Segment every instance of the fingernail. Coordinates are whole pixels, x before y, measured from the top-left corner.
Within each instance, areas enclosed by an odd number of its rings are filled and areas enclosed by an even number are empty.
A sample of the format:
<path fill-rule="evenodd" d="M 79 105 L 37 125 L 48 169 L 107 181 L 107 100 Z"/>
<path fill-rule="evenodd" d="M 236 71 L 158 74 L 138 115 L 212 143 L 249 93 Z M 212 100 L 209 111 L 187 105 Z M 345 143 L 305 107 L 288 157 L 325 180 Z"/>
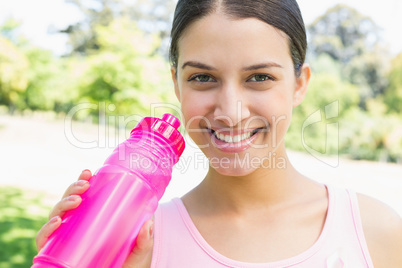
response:
<path fill-rule="evenodd" d="M 89 169 L 85 169 L 81 172 L 83 173 L 87 171 L 91 171 Z"/>
<path fill-rule="evenodd" d="M 74 195 L 72 195 L 68 197 L 67 200 L 70 201 L 76 201 L 81 197 Z"/>
<path fill-rule="evenodd" d="M 56 223 L 58 220 L 59 216 L 54 216 L 54 217 L 50 219 L 49 223 L 52 224 Z"/>
<path fill-rule="evenodd" d="M 76 182 L 76 185 L 82 187 L 86 185 L 87 183 L 88 185 L 88 181 L 84 180 L 80 180 Z"/>

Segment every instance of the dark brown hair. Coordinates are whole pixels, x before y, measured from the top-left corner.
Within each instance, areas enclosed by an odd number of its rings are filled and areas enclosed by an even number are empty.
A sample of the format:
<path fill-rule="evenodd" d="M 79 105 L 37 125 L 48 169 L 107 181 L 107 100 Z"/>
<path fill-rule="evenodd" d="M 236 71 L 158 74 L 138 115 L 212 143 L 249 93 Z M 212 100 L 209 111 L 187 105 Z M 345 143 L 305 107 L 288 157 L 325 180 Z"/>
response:
<path fill-rule="evenodd" d="M 305 27 L 299 7 L 296 0 L 179 0 L 177 4 L 174 16 L 171 33 L 171 42 L 169 56 L 172 66 L 177 67 L 178 56 L 178 42 L 180 38 L 189 25 L 198 20 L 214 12 L 219 8 L 224 14 L 234 18 L 255 18 L 267 23 L 283 32 L 288 36 L 290 52 L 293 62 L 296 75 L 299 76 L 301 68 L 304 62 L 307 48 L 306 32 Z"/>

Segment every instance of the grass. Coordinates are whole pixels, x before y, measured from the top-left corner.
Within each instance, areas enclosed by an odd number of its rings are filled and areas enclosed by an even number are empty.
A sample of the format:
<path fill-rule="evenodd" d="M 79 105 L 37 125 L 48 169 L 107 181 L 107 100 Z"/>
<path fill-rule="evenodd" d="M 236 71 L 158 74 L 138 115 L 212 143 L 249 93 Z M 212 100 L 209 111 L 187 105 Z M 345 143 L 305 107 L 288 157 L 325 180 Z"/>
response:
<path fill-rule="evenodd" d="M 22 267 L 26 268 L 31 266 L 33 257 L 37 254 L 35 243 L 35 238 L 36 234 L 43 224 L 47 221 L 47 218 L 50 208 L 42 203 L 43 194 L 29 191 L 14 187 L 0 187 L 0 267 L 5 268 L 17 268 Z"/>

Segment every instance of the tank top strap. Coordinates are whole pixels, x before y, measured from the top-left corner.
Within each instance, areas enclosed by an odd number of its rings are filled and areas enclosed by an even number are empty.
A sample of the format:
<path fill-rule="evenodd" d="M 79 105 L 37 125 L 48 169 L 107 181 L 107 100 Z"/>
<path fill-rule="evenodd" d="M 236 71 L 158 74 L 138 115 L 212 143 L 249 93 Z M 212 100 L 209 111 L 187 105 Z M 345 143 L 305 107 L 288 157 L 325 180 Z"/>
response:
<path fill-rule="evenodd" d="M 363 230 L 363 226 L 362 224 L 360 210 L 359 206 L 356 192 L 351 190 L 346 190 L 347 193 L 349 197 L 351 210 L 354 226 L 358 240 L 362 250 L 362 252 L 366 261 L 370 267 L 374 267 L 368 248 L 367 244 Z"/>
<path fill-rule="evenodd" d="M 356 192 L 351 190 L 327 185 L 328 191 L 332 191 L 333 198 L 332 207 L 334 215 L 330 233 L 329 234 L 328 241 L 338 244 L 337 248 L 333 248 L 334 253 L 328 255 L 327 263 L 331 263 L 331 259 L 337 258 L 343 265 L 342 267 L 354 267 L 349 265 L 359 259 L 360 259 L 360 263 L 365 263 L 365 266 L 355 266 L 358 267 L 367 267 L 371 268 L 374 267 L 369 253 L 363 230 L 357 196 Z"/>

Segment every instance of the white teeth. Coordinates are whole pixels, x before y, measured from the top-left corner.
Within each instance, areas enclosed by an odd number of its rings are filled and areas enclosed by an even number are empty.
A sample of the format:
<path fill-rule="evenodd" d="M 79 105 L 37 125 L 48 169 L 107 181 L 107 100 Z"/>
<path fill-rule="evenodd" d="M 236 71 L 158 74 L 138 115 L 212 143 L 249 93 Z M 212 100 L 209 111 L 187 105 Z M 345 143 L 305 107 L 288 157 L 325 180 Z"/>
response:
<path fill-rule="evenodd" d="M 235 143 L 240 141 L 241 140 L 241 136 L 239 135 L 233 137 L 233 142 Z"/>
<path fill-rule="evenodd" d="M 250 136 L 251 138 L 252 131 L 239 135 L 234 136 L 226 135 L 220 133 L 214 132 L 215 137 L 216 137 L 220 140 L 224 141 L 228 143 L 236 143 L 249 138 Z"/>

